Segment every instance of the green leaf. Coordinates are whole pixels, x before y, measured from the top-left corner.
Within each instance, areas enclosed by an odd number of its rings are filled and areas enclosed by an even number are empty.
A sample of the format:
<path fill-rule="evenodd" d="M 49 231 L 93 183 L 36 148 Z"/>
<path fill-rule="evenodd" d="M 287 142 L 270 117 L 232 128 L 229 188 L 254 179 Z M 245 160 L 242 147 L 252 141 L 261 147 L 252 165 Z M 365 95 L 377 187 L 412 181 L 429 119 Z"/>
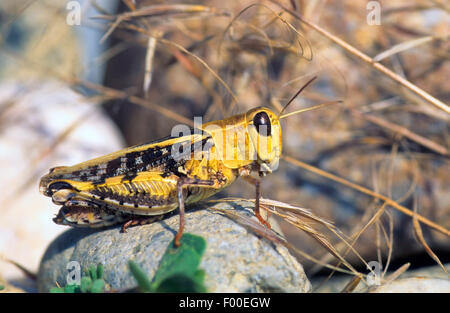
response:
<path fill-rule="evenodd" d="M 93 293 L 102 293 L 104 291 L 105 283 L 103 279 L 98 279 L 94 281 L 93 282 L 91 286 L 90 292 Z"/>
<path fill-rule="evenodd" d="M 204 283 L 203 282 L 205 278 L 205 271 L 201 269 L 200 269 L 196 271 L 194 275 L 194 280 L 200 282 Z"/>
<path fill-rule="evenodd" d="M 203 282 L 198 282 L 192 277 L 181 274 L 175 274 L 164 280 L 159 284 L 155 292 L 166 293 L 199 293 L 206 292 L 206 288 L 204 287 Z"/>
<path fill-rule="evenodd" d="M 131 272 L 138 284 L 139 288 L 142 292 L 150 292 L 152 291 L 151 287 L 151 283 L 147 276 L 147 275 L 141 268 L 138 264 L 133 261 L 129 260 L 128 264 Z"/>
<path fill-rule="evenodd" d="M 158 290 L 159 285 L 165 280 L 170 278 L 184 276 L 196 283 L 198 282 L 196 276 L 198 266 L 200 265 L 201 259 L 206 248 L 206 241 L 201 237 L 187 233 L 182 236 L 180 243 L 180 247 L 175 247 L 173 242 L 169 246 L 166 251 L 161 260 L 159 268 L 153 279 L 151 290 Z M 173 285 L 173 280 L 169 280 L 166 284 Z M 181 280 L 185 281 L 185 278 L 174 278 Z M 201 281 L 201 285 L 203 285 L 203 281 Z"/>
<path fill-rule="evenodd" d="M 2 285 L 0 285 L 0 291 L 4 289 L 6 288 Z"/>
<path fill-rule="evenodd" d="M 101 263 L 97 265 L 97 279 L 102 279 L 103 277 L 104 272 L 104 268 L 103 263 L 102 265 Z"/>
<path fill-rule="evenodd" d="M 90 291 L 93 282 L 91 278 L 88 276 L 83 276 L 81 279 L 80 284 L 80 288 L 81 292 L 86 293 Z"/>
<path fill-rule="evenodd" d="M 90 266 L 88 270 L 90 278 L 93 280 L 96 280 L 98 278 L 97 275 L 97 267 L 95 265 L 91 265 L 93 266 Z"/>
<path fill-rule="evenodd" d="M 77 293 L 81 291 L 80 288 L 80 286 L 75 284 L 69 284 L 71 285 L 66 285 L 64 288 L 64 293 Z"/>
<path fill-rule="evenodd" d="M 140 291 L 145 292 L 207 292 L 204 283 L 205 271 L 197 269 L 200 264 L 203 255 L 206 248 L 206 241 L 201 237 L 185 233 L 180 240 L 181 245 L 178 248 L 174 246 L 174 240 L 168 247 L 160 262 L 160 266 L 155 275 L 152 284 L 149 280 L 146 273 L 133 261 L 129 260 L 129 268 L 138 284 Z"/>
<path fill-rule="evenodd" d="M 52 288 L 48 291 L 51 293 L 63 293 L 65 292 L 65 288 L 63 287 L 57 288 L 59 287 L 56 287 Z"/>

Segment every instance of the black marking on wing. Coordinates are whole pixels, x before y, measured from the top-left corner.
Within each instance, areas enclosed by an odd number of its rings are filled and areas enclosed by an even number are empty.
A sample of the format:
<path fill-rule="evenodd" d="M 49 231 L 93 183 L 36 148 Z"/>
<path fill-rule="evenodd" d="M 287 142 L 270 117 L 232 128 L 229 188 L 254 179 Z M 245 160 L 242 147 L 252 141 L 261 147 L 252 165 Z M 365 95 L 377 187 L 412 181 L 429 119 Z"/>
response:
<path fill-rule="evenodd" d="M 131 181 L 136 177 L 139 172 L 159 167 L 164 171 L 163 175 L 166 177 L 172 174 L 178 175 L 178 168 L 184 165 L 187 159 L 180 159 L 176 160 L 172 155 L 172 145 L 160 146 L 155 146 L 143 151 L 135 151 L 125 154 L 122 158 L 121 167 L 125 160 L 127 171 L 121 182 Z M 195 145 L 198 145 L 198 142 L 192 143 L 190 139 L 179 143 L 182 145 L 190 145 L 190 152 L 189 156 L 191 156 L 194 150 Z M 209 135 L 201 141 L 202 147 L 209 138 Z M 162 142 L 166 140 L 177 138 L 178 137 L 168 137 L 161 141 Z M 193 134 L 195 130 L 191 129 L 191 133 Z M 108 169 L 106 173 L 109 173 Z M 112 176 L 118 176 L 117 174 Z"/>
<path fill-rule="evenodd" d="M 177 174 L 179 167 L 185 163 L 186 159 L 176 160 L 172 157 L 172 146 L 163 144 L 165 141 L 178 138 L 169 136 L 168 137 L 152 142 L 146 144 L 134 146 L 126 149 L 131 152 L 125 152 L 112 160 L 68 173 L 57 175 L 52 175 L 51 180 L 62 179 L 66 179 L 87 182 L 91 182 L 95 185 L 104 184 L 107 178 L 115 177 L 124 175 L 122 182 L 130 182 L 141 172 L 157 168 L 164 172 L 164 175 L 168 175 L 171 173 Z M 194 151 L 194 145 L 199 143 L 192 143 L 189 139 L 179 143 L 191 145 L 191 151 Z M 132 151 L 147 145 L 154 145 L 146 150 L 138 151 Z M 206 141 L 203 139 L 202 144 Z"/>
<path fill-rule="evenodd" d="M 130 160 L 136 160 L 130 163 L 126 166 L 131 169 L 124 175 L 122 182 L 131 181 L 136 177 L 139 172 L 159 167 L 163 170 L 162 177 L 167 177 L 173 174 L 180 176 L 185 175 L 179 173 L 178 168 L 184 164 L 192 155 L 194 150 L 195 145 L 199 145 L 199 142 L 192 142 L 189 140 L 180 143 L 180 150 L 182 146 L 190 145 L 190 151 L 185 146 L 183 150 L 191 152 L 184 157 L 187 158 L 175 159 L 172 155 L 172 146 L 167 146 L 161 147 L 155 146 L 145 151 L 137 152 L 130 152 L 124 156 Z M 209 136 L 201 140 L 202 147 L 210 138 Z M 141 163 L 137 164 L 136 159 L 141 158 Z"/>

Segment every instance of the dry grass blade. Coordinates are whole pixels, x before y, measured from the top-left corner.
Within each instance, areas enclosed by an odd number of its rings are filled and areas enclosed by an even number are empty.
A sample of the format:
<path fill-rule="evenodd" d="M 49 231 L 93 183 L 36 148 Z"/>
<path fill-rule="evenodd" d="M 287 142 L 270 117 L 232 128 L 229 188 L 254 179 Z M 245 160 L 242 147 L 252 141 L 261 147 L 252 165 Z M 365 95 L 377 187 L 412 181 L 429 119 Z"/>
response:
<path fill-rule="evenodd" d="M 6 257 L 2 254 L 0 254 L 0 260 L 2 260 L 15 266 L 29 278 L 35 281 L 37 280 L 37 273 L 34 273 L 19 263 L 10 259 Z"/>
<path fill-rule="evenodd" d="M 190 4 L 158 4 L 156 5 L 151 5 L 120 14 L 121 15 L 115 16 L 104 15 L 93 17 L 96 18 L 107 19 L 112 20 L 117 18 L 121 18 L 122 20 L 126 20 L 138 17 L 150 17 L 180 14 L 187 14 L 210 13 L 218 13 L 217 8 L 200 5 Z M 221 13 L 224 14 L 224 12 Z"/>
<path fill-rule="evenodd" d="M 363 187 L 355 183 L 349 181 L 343 178 L 298 160 L 289 156 L 285 156 L 281 157 L 288 162 L 292 164 L 307 170 L 316 174 L 334 181 L 351 188 L 378 199 L 385 201 L 388 205 L 405 214 L 411 217 L 415 215 L 411 210 L 399 204 L 395 201 L 387 197 L 365 187 Z M 441 233 L 450 237 L 450 231 L 445 228 L 418 214 L 416 215 L 417 219 L 424 224 L 437 231 Z"/>
<path fill-rule="evenodd" d="M 265 208 L 267 211 L 283 218 L 283 220 L 303 231 L 318 242 L 320 244 L 330 253 L 334 256 L 339 259 L 343 259 L 335 248 L 331 244 L 328 240 L 325 235 L 314 229 L 310 223 L 308 223 L 301 218 L 295 214 L 290 212 L 282 213 L 277 210 L 271 209 L 262 204 L 261 203 L 261 208 Z M 319 218 L 315 218 L 315 220 L 322 220 Z M 303 213 L 298 215 L 300 215 L 304 217 Z M 277 208 L 281 208 L 278 205 Z"/>
<path fill-rule="evenodd" d="M 442 110 L 447 113 L 450 113 L 450 107 L 438 99 L 434 97 L 422 89 L 413 84 L 409 81 L 401 76 L 395 73 L 383 65 L 346 42 L 317 25 L 307 20 L 302 16 L 296 12 L 291 10 L 274 0 L 269 1 L 273 3 L 281 8 L 308 26 L 312 28 L 330 40 L 334 42 L 344 49 L 372 66 L 372 67 L 385 75 L 403 86 L 429 103 Z"/>
<path fill-rule="evenodd" d="M 100 44 L 104 43 L 109 36 L 110 36 L 123 20 L 121 17 L 118 17 L 105 33 L 100 40 Z"/>
<path fill-rule="evenodd" d="M 222 40 L 220 42 L 218 48 L 219 52 L 221 48 L 221 44 L 223 41 L 225 36 L 229 32 L 233 25 L 239 18 L 245 12 L 252 8 L 257 7 L 261 7 L 271 12 L 274 16 L 274 18 L 279 20 L 287 26 L 296 36 L 299 47 L 302 53 L 296 53 L 307 59 L 305 60 L 311 61 L 313 57 L 313 53 L 312 50 L 311 45 L 306 37 L 301 34 L 294 26 L 281 16 L 283 12 L 278 13 L 273 10 L 269 7 L 263 4 L 259 3 L 253 3 L 241 10 L 232 20 L 225 29 L 222 36 Z M 307 44 L 305 44 L 308 48 L 308 54 L 303 46 L 302 40 Z M 270 40 L 270 48 L 278 46 L 274 45 Z M 273 24 L 273 20 L 268 24 L 266 24 L 266 28 L 269 24 Z M 283 47 L 286 49 L 286 46 Z"/>
<path fill-rule="evenodd" d="M 366 292 L 370 292 L 377 289 L 380 285 L 386 285 L 392 282 L 400 276 L 405 272 L 407 271 L 410 266 L 410 263 L 406 263 L 397 269 L 389 275 L 385 277 L 378 277 L 380 278 L 379 283 L 381 284 L 376 284 L 368 286 L 368 289 L 364 291 Z"/>
<path fill-rule="evenodd" d="M 358 231 L 352 236 L 350 246 L 354 246 L 362 234 L 373 224 L 377 221 L 379 220 L 380 216 L 384 213 L 386 205 L 387 204 L 383 204 L 376 212 L 368 222 Z M 318 264 L 311 269 L 311 273 L 315 273 L 320 270 L 321 267 Z M 329 261 L 330 257 L 329 255 L 325 255 L 325 256 L 321 258 L 321 261 L 325 262 Z M 350 251 L 350 247 L 346 247 L 348 248 L 343 252 L 342 256 L 345 258 Z M 333 271 L 329 276 L 333 275 Z M 340 243 L 338 244 L 344 244 L 344 242 Z M 336 265 L 339 266 L 339 264 Z"/>
<path fill-rule="evenodd" d="M 410 266 L 410 263 L 406 263 L 389 275 L 384 278 L 383 283 L 387 284 L 395 280 L 396 279 L 405 272 L 407 271 Z"/>
<path fill-rule="evenodd" d="M 264 34 L 264 40 L 257 38 L 246 37 L 236 40 L 237 45 L 240 49 L 247 50 L 254 50 L 258 51 L 269 46 L 271 56 L 275 53 L 275 50 L 279 51 L 288 52 L 294 54 L 298 54 L 298 50 L 290 45 L 289 43 L 279 40 L 276 41 L 266 38 L 267 34 Z M 249 25 L 250 27 L 255 28 L 253 27 Z"/>
<path fill-rule="evenodd" d="M 416 206 L 417 201 L 415 201 L 414 209 L 413 222 L 413 227 L 415 235 L 417 239 L 421 244 L 424 248 L 427 253 L 435 262 L 439 264 L 439 265 L 447 275 L 449 274 L 447 270 L 438 257 L 431 249 L 426 242 L 419 222 L 417 216 L 418 218 L 417 209 L 417 204 Z"/>
<path fill-rule="evenodd" d="M 308 210 L 288 204 L 282 202 L 261 198 L 260 201 L 261 206 L 269 212 L 280 217 L 285 221 L 299 229 L 305 231 L 310 236 L 318 242 L 339 261 L 337 265 L 338 266 L 342 263 L 350 269 L 354 270 L 349 263 L 345 260 L 345 256 L 341 255 L 338 251 L 328 240 L 325 236 L 313 228 L 310 224 L 306 223 L 303 219 L 306 218 L 312 221 L 320 224 L 326 227 L 330 231 L 348 248 L 346 253 L 351 250 L 364 265 L 368 266 L 367 262 L 362 257 L 353 247 L 353 244 L 348 243 L 341 231 L 331 223 L 313 214 Z"/>
<path fill-rule="evenodd" d="M 358 240 L 358 239 L 367 229 L 369 227 L 377 221 L 378 221 L 381 216 L 384 212 L 386 207 L 386 203 L 384 203 L 376 212 L 369 221 L 365 224 L 363 228 L 355 234 L 352 238 L 354 241 Z"/>
<path fill-rule="evenodd" d="M 341 293 L 350 293 L 358 286 L 362 279 L 362 277 L 358 276 L 356 276 L 352 278 L 342 290 Z"/>
<path fill-rule="evenodd" d="M 392 215 L 390 212 L 386 212 L 389 219 L 389 236 L 390 237 L 386 238 L 386 243 L 388 247 L 388 254 L 385 267 L 383 272 L 383 276 L 386 274 L 390 264 L 392 257 L 393 249 L 394 243 L 393 245 L 394 237 L 393 239 L 394 233 L 394 220 Z"/>
<path fill-rule="evenodd" d="M 146 96 L 147 99 L 152 79 L 153 73 L 153 62 L 156 45 L 156 40 L 154 37 L 150 37 L 149 36 L 148 41 L 147 51 L 145 59 L 145 71 L 143 87 L 144 92 Z"/>
<path fill-rule="evenodd" d="M 287 241 L 282 237 L 273 231 L 267 228 L 260 223 L 244 216 L 240 214 L 227 210 L 223 209 L 211 208 L 215 211 L 217 211 L 236 221 L 243 226 L 251 228 L 254 232 L 272 242 L 285 245 Z"/>
<path fill-rule="evenodd" d="M 260 203 L 261 207 L 266 209 L 267 211 L 280 217 L 285 221 L 304 232 L 315 240 L 337 259 L 355 273 L 356 271 L 335 248 L 329 241 L 326 236 L 312 227 L 312 225 L 304 220 L 305 218 L 324 226 L 333 233 L 341 240 L 360 258 L 363 263 L 365 263 L 364 259 L 349 245 L 340 232 L 334 225 L 324 219 L 314 215 L 309 210 L 281 202 L 268 199 L 261 198 Z"/>
<path fill-rule="evenodd" d="M 177 4 L 165 4 L 161 5 L 152 5 L 128 12 L 123 13 L 117 16 L 101 15 L 93 17 L 94 18 L 108 20 L 114 20 L 114 21 L 108 30 L 100 40 L 101 43 L 105 41 L 106 39 L 122 22 L 136 18 L 161 16 L 170 15 L 186 15 L 204 13 L 216 14 L 217 12 L 215 8 L 208 7 L 201 5 Z"/>
<path fill-rule="evenodd" d="M 135 11 L 137 8 L 134 0 L 122 0 L 127 6 L 131 11 Z"/>
<path fill-rule="evenodd" d="M 323 263 L 319 260 L 304 252 L 298 249 L 285 240 L 282 236 L 276 233 L 272 230 L 267 228 L 258 221 L 254 219 L 235 212 L 232 210 L 221 209 L 213 208 L 209 208 L 212 210 L 221 213 L 235 221 L 237 223 L 249 229 L 253 232 L 262 237 L 277 244 L 281 244 L 306 259 L 316 263 L 320 263 L 324 267 L 340 272 L 347 274 L 355 275 L 360 276 L 364 276 L 355 270 L 350 266 L 351 271 L 336 267 L 332 265 Z M 228 201 L 233 201 L 237 199 L 228 199 Z M 243 200 L 248 200 L 246 199 L 240 199 Z"/>
<path fill-rule="evenodd" d="M 428 3 L 418 4 L 413 4 L 401 5 L 390 7 L 382 8 L 382 14 L 390 15 L 402 12 L 411 11 L 416 11 L 432 9 L 438 8 L 441 6 L 436 2 L 440 1 L 438 0 L 438 1 L 430 1 L 431 3 L 427 4 Z M 432 4 L 432 2 L 434 2 L 434 4 Z"/>
<path fill-rule="evenodd" d="M 395 124 L 372 115 L 364 114 L 356 110 L 351 109 L 352 114 L 356 116 L 364 119 L 368 121 L 381 127 L 385 128 L 402 135 L 411 140 L 435 152 L 445 156 L 449 155 L 448 149 L 444 146 L 434 142 L 431 140 L 417 134 L 404 127 Z"/>
<path fill-rule="evenodd" d="M 153 75 L 153 62 L 156 46 L 156 39 L 153 37 L 149 37 L 147 41 L 147 47 L 146 45 L 147 50 L 145 58 L 145 69 L 143 87 L 144 94 L 147 99 L 148 97 Z M 125 4 L 126 4 L 130 11 L 136 12 L 137 8 L 133 0 L 123 0 Z M 145 21 L 145 26 L 150 29 L 150 24 Z"/>
<path fill-rule="evenodd" d="M 228 85 L 203 59 L 188 50 L 181 45 L 177 43 L 170 40 L 165 39 L 150 32 L 142 28 L 132 25 L 127 25 L 126 28 L 134 30 L 147 35 L 148 36 L 153 36 L 160 42 L 164 44 L 169 46 L 174 47 L 184 53 L 194 58 L 199 62 L 218 80 L 230 94 L 234 101 L 238 101 L 237 97 Z"/>
<path fill-rule="evenodd" d="M 444 40 L 448 39 L 448 36 L 444 37 L 425 36 L 427 37 L 424 37 L 412 40 L 398 44 L 372 58 L 375 62 L 379 62 L 384 59 L 396 54 L 407 50 L 437 39 Z"/>
<path fill-rule="evenodd" d="M 281 208 L 287 212 L 294 214 L 299 215 L 312 221 L 319 223 L 328 227 L 335 228 L 335 226 L 330 222 L 313 214 L 311 210 L 295 206 L 285 203 L 271 199 L 261 198 L 260 200 L 260 204 L 266 206 L 278 208 Z M 276 214 L 274 209 L 272 213 Z M 249 201 L 254 201 L 253 199 Z"/>

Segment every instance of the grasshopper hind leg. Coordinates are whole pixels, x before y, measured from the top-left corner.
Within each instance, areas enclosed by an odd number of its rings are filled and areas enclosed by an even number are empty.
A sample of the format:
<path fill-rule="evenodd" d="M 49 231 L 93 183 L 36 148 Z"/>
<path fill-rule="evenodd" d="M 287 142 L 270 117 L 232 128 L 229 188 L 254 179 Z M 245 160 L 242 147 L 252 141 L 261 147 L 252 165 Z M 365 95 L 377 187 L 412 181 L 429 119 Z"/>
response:
<path fill-rule="evenodd" d="M 185 198 L 183 192 L 184 187 L 191 186 L 213 186 L 215 182 L 212 180 L 200 180 L 195 178 L 183 177 L 178 180 L 177 187 L 177 194 L 179 210 L 180 219 L 178 232 L 177 232 L 174 243 L 176 247 L 180 247 L 180 240 L 182 236 L 184 230 L 185 220 Z"/>
<path fill-rule="evenodd" d="M 83 227 L 94 228 L 111 226 L 120 223 L 129 219 L 129 214 L 118 212 L 99 205 L 87 200 L 72 199 L 67 201 L 61 208 L 56 217 L 52 220 L 57 224 L 78 227 Z"/>
<path fill-rule="evenodd" d="M 183 193 L 184 188 L 188 186 L 213 186 L 215 182 L 212 180 L 201 180 L 193 178 L 183 177 L 178 180 L 177 187 L 177 197 L 180 217 L 179 228 L 175 238 L 175 246 L 178 247 L 180 246 L 180 240 L 182 236 L 184 230 L 185 220 L 185 196 Z M 146 216 L 132 215 L 122 226 L 121 232 L 126 233 L 128 228 L 132 226 L 142 225 L 152 223 L 173 215 L 175 212 L 173 211 L 162 215 L 154 216 Z"/>
<path fill-rule="evenodd" d="M 122 224 L 121 231 L 123 233 L 127 233 L 127 229 L 130 227 L 134 226 L 150 224 L 159 221 L 172 215 L 173 215 L 173 212 L 170 212 L 162 215 L 152 216 L 146 216 L 130 215 L 130 217 L 126 222 Z"/>

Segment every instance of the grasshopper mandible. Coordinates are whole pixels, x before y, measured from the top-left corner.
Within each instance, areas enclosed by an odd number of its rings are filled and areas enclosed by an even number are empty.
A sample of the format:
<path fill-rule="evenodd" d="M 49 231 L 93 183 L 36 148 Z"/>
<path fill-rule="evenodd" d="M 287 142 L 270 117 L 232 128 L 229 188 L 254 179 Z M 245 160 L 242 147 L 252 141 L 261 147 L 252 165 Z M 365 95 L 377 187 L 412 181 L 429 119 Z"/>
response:
<path fill-rule="evenodd" d="M 131 147 L 69 167 L 53 167 L 40 181 L 40 192 L 52 198 L 54 203 L 62 206 L 53 221 L 58 224 L 80 227 L 102 227 L 122 223 L 123 233 L 130 226 L 148 223 L 161 219 L 178 208 L 180 217 L 179 227 L 175 240 L 175 245 L 179 246 L 184 227 L 184 217 L 185 205 L 206 199 L 234 182 L 236 178 L 242 177 L 256 186 L 255 215 L 267 227 L 271 226 L 261 217 L 259 209 L 260 189 L 260 177 L 270 173 L 277 168 L 282 149 L 280 120 L 284 110 L 301 91 L 316 78 L 314 77 L 286 104 L 279 115 L 267 108 L 261 107 L 252 109 L 246 113 L 201 125 L 193 134 L 177 137 L 169 137 L 146 144 Z M 256 172 L 258 177 L 250 176 Z"/>

